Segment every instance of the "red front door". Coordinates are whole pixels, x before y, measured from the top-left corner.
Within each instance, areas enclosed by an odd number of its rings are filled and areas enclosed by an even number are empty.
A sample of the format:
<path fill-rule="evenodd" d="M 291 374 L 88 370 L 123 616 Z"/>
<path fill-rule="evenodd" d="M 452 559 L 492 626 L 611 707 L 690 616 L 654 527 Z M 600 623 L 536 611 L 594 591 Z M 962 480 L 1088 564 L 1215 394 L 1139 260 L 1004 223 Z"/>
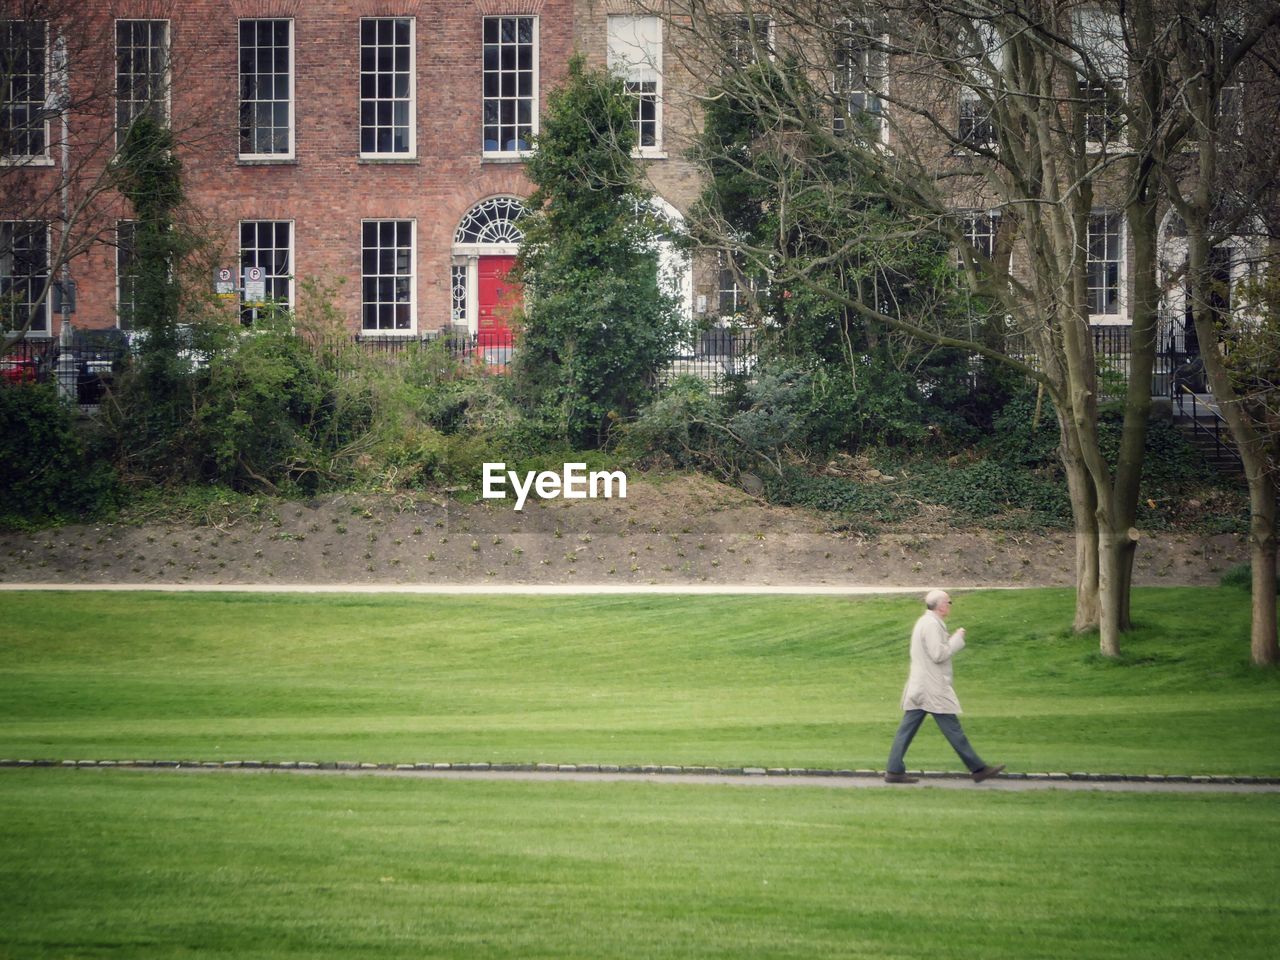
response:
<path fill-rule="evenodd" d="M 501 347 L 510 347 L 512 343 L 511 317 L 521 302 L 522 290 L 518 284 L 508 281 L 507 276 L 517 259 L 513 256 L 481 256 L 478 261 L 478 339 L 480 348 Z"/>

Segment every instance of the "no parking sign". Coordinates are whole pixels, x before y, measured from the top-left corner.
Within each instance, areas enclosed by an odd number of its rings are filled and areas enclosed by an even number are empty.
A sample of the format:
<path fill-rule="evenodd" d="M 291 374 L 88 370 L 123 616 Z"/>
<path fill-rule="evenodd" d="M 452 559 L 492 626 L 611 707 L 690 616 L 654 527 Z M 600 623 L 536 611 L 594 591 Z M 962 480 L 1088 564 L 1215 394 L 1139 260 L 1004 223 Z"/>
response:
<path fill-rule="evenodd" d="M 222 299 L 234 299 L 238 293 L 233 269 L 227 267 L 220 267 L 214 271 L 214 284 L 216 296 Z"/>
<path fill-rule="evenodd" d="M 244 300 L 246 305 L 259 306 L 266 302 L 266 282 L 263 269 L 259 267 L 245 267 L 243 271 L 243 284 Z"/>

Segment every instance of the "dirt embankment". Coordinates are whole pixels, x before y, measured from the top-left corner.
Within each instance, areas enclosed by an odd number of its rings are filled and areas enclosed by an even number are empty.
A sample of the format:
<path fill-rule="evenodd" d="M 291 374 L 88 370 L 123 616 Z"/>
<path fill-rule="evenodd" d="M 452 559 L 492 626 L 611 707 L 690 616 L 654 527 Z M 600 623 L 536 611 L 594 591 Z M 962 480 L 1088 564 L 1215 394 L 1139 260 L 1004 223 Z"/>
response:
<path fill-rule="evenodd" d="M 827 516 L 769 505 L 738 490 L 701 477 L 677 477 L 657 482 L 631 482 L 626 499 L 531 501 L 518 513 L 507 500 L 467 504 L 427 498 L 340 495 L 304 502 L 279 502 L 213 526 L 99 524 L 66 526 L 34 533 L 0 533 L 0 580 L 5 582 L 128 583 L 426 583 L 669 584 L 1068 585 L 1073 584 L 1074 544 L 1068 532 L 1041 534 L 949 528 L 942 517 L 910 529 L 868 533 L 842 529 Z M 1215 583 L 1224 569 L 1247 558 L 1246 544 L 1234 534 L 1205 538 L 1190 533 L 1162 532 L 1143 536 L 1137 560 L 1137 583 L 1170 585 Z"/>

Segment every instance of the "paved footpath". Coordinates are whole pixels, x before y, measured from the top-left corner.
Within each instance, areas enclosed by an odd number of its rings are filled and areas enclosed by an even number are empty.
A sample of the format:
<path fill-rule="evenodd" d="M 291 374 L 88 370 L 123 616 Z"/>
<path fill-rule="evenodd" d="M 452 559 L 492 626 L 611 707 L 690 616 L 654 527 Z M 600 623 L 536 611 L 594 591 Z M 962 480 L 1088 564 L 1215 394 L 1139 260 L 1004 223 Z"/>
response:
<path fill-rule="evenodd" d="M 587 765 L 519 764 L 500 765 L 431 763 L 401 764 L 231 761 L 106 761 L 0 760 L 0 777 L 5 769 L 67 769 L 82 773 L 215 774 L 374 777 L 468 781 L 583 782 L 602 783 L 628 782 L 662 785 L 704 785 L 767 788 L 805 787 L 835 789 L 878 789 L 902 791 L 929 789 L 1023 792 L 1047 790 L 1196 794 L 1213 793 L 1280 794 L 1280 779 L 1243 777 L 1164 776 L 1127 776 L 1110 774 L 1064 773 L 1005 774 L 977 785 L 963 774 L 926 771 L 911 771 L 922 779 L 916 784 L 885 784 L 882 771 L 816 770 L 745 768 L 729 769 L 664 766 L 626 767 Z"/>

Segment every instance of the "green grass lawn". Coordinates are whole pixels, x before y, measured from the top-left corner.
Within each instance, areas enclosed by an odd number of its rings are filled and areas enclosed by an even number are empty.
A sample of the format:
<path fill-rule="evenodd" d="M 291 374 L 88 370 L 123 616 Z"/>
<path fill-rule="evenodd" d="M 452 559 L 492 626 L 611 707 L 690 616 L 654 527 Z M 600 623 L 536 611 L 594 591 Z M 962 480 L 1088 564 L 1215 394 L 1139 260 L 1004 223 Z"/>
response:
<path fill-rule="evenodd" d="M 0 593 L 0 757 L 78 759 L 209 759 L 707 764 L 725 766 L 884 767 L 907 665 L 906 636 L 921 605 L 909 598 L 599 596 L 567 598 L 108 593 Z M 1248 668 L 1248 595 L 1229 589 L 1148 589 L 1135 592 L 1136 632 L 1126 638 L 1126 660 L 1116 665 L 1097 658 L 1095 638 L 1070 636 L 1071 593 L 1063 589 L 959 594 L 950 624 L 968 627 L 969 646 L 956 660 L 957 685 L 969 734 L 984 758 L 1021 771 L 1280 775 L 1280 674 Z M 959 769 L 956 758 L 930 724 L 907 758 L 911 767 Z"/>
<path fill-rule="evenodd" d="M 1280 804 L 1275 796 L 1189 796 L 751 788 L 647 784 L 445 782 L 274 774 L 193 774 L 0 769 L 0 958 L 380 958 L 800 958 L 1136 958 L 1273 957 L 1280 929 L 1275 892 L 1280 883 Z"/>

